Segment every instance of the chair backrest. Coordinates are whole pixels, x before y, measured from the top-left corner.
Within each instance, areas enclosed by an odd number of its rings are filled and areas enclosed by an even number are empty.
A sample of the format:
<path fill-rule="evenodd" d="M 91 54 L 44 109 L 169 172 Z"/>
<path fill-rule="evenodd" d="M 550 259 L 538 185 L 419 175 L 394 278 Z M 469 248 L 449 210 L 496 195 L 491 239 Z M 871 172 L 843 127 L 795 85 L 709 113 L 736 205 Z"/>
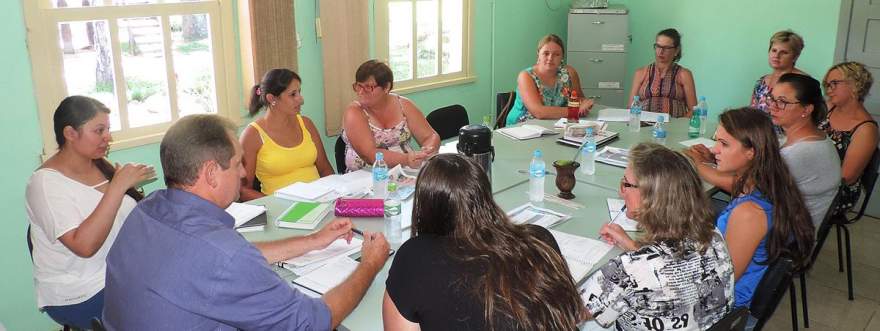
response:
<path fill-rule="evenodd" d="M 342 138 L 342 135 L 339 135 L 336 141 L 334 150 L 335 160 L 337 168 L 337 173 L 341 174 L 345 173 L 347 169 L 345 163 L 345 143 Z"/>
<path fill-rule="evenodd" d="M 839 188 L 834 198 L 829 206 L 817 231 L 816 241 L 812 253 L 807 269 L 811 268 L 821 250 L 834 223 L 835 212 L 840 203 L 842 189 Z"/>
<path fill-rule="evenodd" d="M 440 108 L 433 111 L 426 116 L 426 120 L 430 125 L 438 134 L 442 140 L 458 136 L 460 128 L 469 124 L 469 120 L 467 112 L 463 106 L 457 104 Z"/>
<path fill-rule="evenodd" d="M 878 178 L 878 168 L 880 168 L 880 147 L 873 154 L 869 162 L 866 166 L 860 179 L 860 182 L 864 189 L 865 195 L 861 206 L 856 217 L 850 221 L 853 221 L 860 219 L 864 214 L 872 194 L 872 192 Z"/>
<path fill-rule="evenodd" d="M 495 129 L 502 128 L 506 126 L 506 119 L 512 106 L 515 99 L 516 94 L 515 90 L 510 92 L 501 92 L 496 94 L 496 118 Z"/>
<path fill-rule="evenodd" d="M 753 295 L 750 307 L 750 314 L 758 320 L 754 330 L 760 330 L 766 322 L 771 317 L 788 288 L 792 285 L 792 276 L 793 263 L 791 259 L 786 257 L 779 257 L 772 263 L 768 267 L 761 280 L 758 284 Z"/>
<path fill-rule="evenodd" d="M 101 320 L 97 317 L 93 317 L 91 320 L 92 330 L 95 331 L 106 331 L 106 330 Z"/>
<path fill-rule="evenodd" d="M 716 323 L 710 328 L 706 331 L 743 331 L 745 327 L 746 323 L 748 319 L 748 310 L 744 307 L 739 307 L 734 309 L 723 317 L 720 321 Z"/>

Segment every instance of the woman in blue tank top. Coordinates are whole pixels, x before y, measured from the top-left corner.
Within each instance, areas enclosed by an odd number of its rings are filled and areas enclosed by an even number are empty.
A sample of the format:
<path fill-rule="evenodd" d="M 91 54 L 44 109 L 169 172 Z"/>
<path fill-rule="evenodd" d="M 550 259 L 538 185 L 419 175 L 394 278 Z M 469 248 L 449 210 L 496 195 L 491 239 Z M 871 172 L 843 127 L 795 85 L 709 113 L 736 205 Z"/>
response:
<path fill-rule="evenodd" d="M 716 136 L 717 143 L 711 150 L 711 155 L 688 154 L 699 163 L 708 161 L 716 163 L 718 172 L 726 173 L 733 177 L 734 183 L 730 193 L 733 198 L 717 219 L 716 225 L 725 236 L 733 263 L 736 281 L 735 288 L 735 306 L 749 306 L 756 287 L 770 263 L 782 255 L 792 258 L 797 267 L 804 267 L 808 262 L 814 242 L 814 232 L 812 223 L 800 193 L 779 151 L 779 144 L 770 119 L 759 110 L 748 108 L 728 110 L 720 115 Z"/>

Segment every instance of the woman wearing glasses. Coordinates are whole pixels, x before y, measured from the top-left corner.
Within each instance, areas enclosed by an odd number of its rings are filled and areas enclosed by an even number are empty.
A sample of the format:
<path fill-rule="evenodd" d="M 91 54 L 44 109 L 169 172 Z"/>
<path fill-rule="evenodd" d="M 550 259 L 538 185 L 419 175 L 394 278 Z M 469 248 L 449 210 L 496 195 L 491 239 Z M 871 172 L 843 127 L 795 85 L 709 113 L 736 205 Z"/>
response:
<path fill-rule="evenodd" d="M 581 95 L 581 86 L 578 73 L 574 68 L 564 63 L 564 57 L 565 51 L 562 39 L 553 33 L 542 38 L 538 43 L 537 63 L 519 73 L 517 79 L 516 99 L 506 118 L 506 125 L 512 125 L 532 118 L 547 119 L 557 119 L 567 116 L 567 104 L 573 93 L 578 93 L 579 107 L 579 115 L 584 116 L 592 108 L 593 100 L 585 98 Z"/>
<path fill-rule="evenodd" d="M 694 80 L 691 71 L 677 64 L 682 55 L 681 36 L 677 30 L 671 28 L 660 31 L 656 36 L 654 45 L 655 55 L 655 61 L 651 65 L 637 69 L 634 75 L 632 87 L 629 97 L 629 104 L 631 104 L 634 96 L 638 95 L 644 111 L 669 113 L 671 117 L 690 117 L 693 108 L 697 103 Z"/>
<path fill-rule="evenodd" d="M 782 128 L 785 132 L 785 141 L 780 151 L 801 193 L 811 216 L 812 222 L 817 229 L 836 194 L 840 183 L 840 162 L 833 144 L 817 126 L 824 119 L 827 112 L 818 81 L 806 75 L 789 73 L 781 76 L 767 100 L 769 113 L 773 124 Z M 735 182 L 734 175 L 706 167 L 702 172 L 708 182 L 730 193 Z M 701 144 L 688 149 L 688 153 L 701 162 L 713 162 L 715 158 L 709 149 Z"/>
<path fill-rule="evenodd" d="M 865 99 L 873 83 L 873 77 L 863 64 L 856 62 L 846 62 L 834 66 L 827 72 L 824 78 L 825 91 L 828 104 L 831 109 L 826 117 L 819 126 L 833 140 L 842 164 L 841 173 L 843 182 L 841 204 L 837 212 L 842 213 L 848 211 L 858 201 L 861 189 L 859 180 L 878 145 L 878 124 L 867 111 L 864 105 Z"/>
<path fill-rule="evenodd" d="M 698 172 L 704 179 L 713 166 L 720 172 L 734 177 L 731 192 L 732 199 L 716 220 L 716 224 L 725 237 L 733 263 L 736 279 L 735 295 L 737 307 L 749 307 L 756 287 L 767 268 L 768 264 L 784 254 L 792 259 L 799 268 L 808 263 L 814 242 L 814 227 L 799 190 L 780 152 L 778 140 L 769 117 L 759 110 L 748 108 L 740 108 L 726 111 L 719 116 L 719 125 L 716 132 L 717 143 L 712 147 L 712 160 L 695 153 L 689 154 L 696 162 Z"/>
<path fill-rule="evenodd" d="M 369 60 L 361 65 L 356 72 L 353 88 L 359 98 L 348 106 L 344 114 L 342 139 L 346 143 L 345 156 L 345 165 L 348 172 L 355 171 L 370 165 L 374 162 L 376 152 L 383 152 L 384 160 L 390 168 L 399 164 L 417 169 L 426 158 L 436 153 L 440 142 L 439 136 L 429 124 L 422 113 L 412 101 L 391 92 L 394 80 L 392 71 L 385 63 L 375 60 Z M 410 145 L 414 137 L 422 149 L 417 151 Z"/>
<path fill-rule="evenodd" d="M 805 73 L 795 67 L 796 62 L 804 47 L 803 39 L 796 33 L 790 30 L 785 30 L 774 33 L 769 42 L 768 55 L 768 62 L 772 70 L 772 72 L 761 77 L 757 81 L 754 87 L 751 99 L 750 107 L 761 110 L 765 112 L 769 112 L 769 103 L 770 93 L 782 75 L 788 73 L 796 73 L 803 74 Z"/>
<path fill-rule="evenodd" d="M 252 87 L 248 114 L 252 117 L 266 108 L 266 115 L 253 121 L 243 131 L 240 139 L 244 152 L 243 162 L 246 170 L 245 180 L 241 187 L 241 200 L 246 201 L 273 194 L 276 190 L 297 182 L 311 182 L 321 177 L 331 175 L 334 171 L 326 156 L 320 136 L 313 122 L 307 117 L 301 114 L 304 101 L 301 88 L 301 77 L 296 73 L 287 69 L 272 69 L 266 73 L 260 83 Z M 255 178 L 259 180 L 261 184 L 259 191 L 253 185 Z"/>
<path fill-rule="evenodd" d="M 520 225 L 512 223 L 505 213 L 494 201 L 488 176 L 475 161 L 457 154 L 442 154 L 430 158 L 418 176 L 414 198 L 412 237 L 400 247 L 389 270 L 383 302 L 383 322 L 386 330 L 574 330 L 580 319 L 582 303 L 565 261 L 553 236 L 547 229 L 534 225 Z"/>
<path fill-rule="evenodd" d="M 734 295 L 734 273 L 730 255 L 722 235 L 715 226 L 707 195 L 691 162 L 683 155 L 656 144 L 644 143 L 636 146 L 630 151 L 628 165 L 621 180 L 620 193 L 625 202 L 627 216 L 637 220 L 643 234 L 636 240 L 631 239 L 618 224 L 605 224 L 600 231 L 601 238 L 624 249 L 625 253 L 612 259 L 588 279 L 583 287 L 582 297 L 590 316 L 606 329 L 615 323 L 618 330 L 657 330 L 668 329 L 705 330 L 723 318 L 732 308 Z"/>

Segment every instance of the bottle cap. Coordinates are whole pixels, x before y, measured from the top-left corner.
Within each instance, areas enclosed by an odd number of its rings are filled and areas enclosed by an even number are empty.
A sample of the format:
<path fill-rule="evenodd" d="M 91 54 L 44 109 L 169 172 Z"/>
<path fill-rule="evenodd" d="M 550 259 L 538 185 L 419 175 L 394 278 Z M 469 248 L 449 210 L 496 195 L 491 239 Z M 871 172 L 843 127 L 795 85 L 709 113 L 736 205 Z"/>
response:
<path fill-rule="evenodd" d="M 378 160 L 383 160 L 384 158 L 384 156 L 382 152 L 376 152 L 375 159 Z"/>
<path fill-rule="evenodd" d="M 391 193 L 396 191 L 398 187 L 397 183 L 393 181 L 389 181 L 387 188 L 388 193 Z"/>
<path fill-rule="evenodd" d="M 540 149 L 536 149 L 533 154 L 534 157 L 542 157 L 542 153 Z"/>
<path fill-rule="evenodd" d="M 639 101 L 640 97 L 638 95 L 634 95 L 633 97 L 633 101 Z"/>
<path fill-rule="evenodd" d="M 586 127 L 586 135 L 591 136 L 594 134 L 593 127 Z"/>
<path fill-rule="evenodd" d="M 706 99 L 706 97 L 704 96 L 699 96 L 699 100 L 701 101 L 705 101 Z"/>

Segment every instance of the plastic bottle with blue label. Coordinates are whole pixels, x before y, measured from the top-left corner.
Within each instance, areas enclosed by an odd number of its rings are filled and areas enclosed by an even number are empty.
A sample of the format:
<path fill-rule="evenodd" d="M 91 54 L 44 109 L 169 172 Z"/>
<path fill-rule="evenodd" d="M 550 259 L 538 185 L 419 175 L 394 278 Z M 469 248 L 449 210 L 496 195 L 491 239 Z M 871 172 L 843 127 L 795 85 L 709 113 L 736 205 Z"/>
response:
<path fill-rule="evenodd" d="M 660 114 L 657 118 L 657 122 L 655 123 L 653 128 L 652 135 L 654 139 L 654 142 L 663 145 L 665 145 L 667 135 L 667 131 L 665 129 L 665 116 Z"/>
<path fill-rule="evenodd" d="M 638 95 L 633 96 L 633 101 L 630 106 L 629 119 L 628 123 L 630 132 L 639 132 L 641 125 L 641 120 L 640 115 L 641 117 L 642 108 L 640 103 L 640 99 Z"/>
<path fill-rule="evenodd" d="M 376 152 L 375 156 L 375 160 L 372 167 L 372 173 L 373 183 L 372 187 L 373 191 L 373 197 L 382 199 L 386 196 L 388 181 L 388 167 L 384 160 L 384 156 L 382 152 Z"/>
<path fill-rule="evenodd" d="M 589 175 L 593 175 L 595 172 L 595 159 L 596 149 L 597 149 L 595 136 L 593 131 L 593 127 L 587 127 L 586 130 L 585 142 L 583 147 L 581 151 L 582 164 L 580 168 L 582 174 Z"/>
<path fill-rule="evenodd" d="M 529 168 L 529 200 L 532 202 L 542 202 L 544 198 L 544 192 L 546 169 L 546 164 L 542 157 L 542 152 L 539 150 L 535 150 Z"/>
<path fill-rule="evenodd" d="M 708 113 L 709 111 L 707 102 L 705 96 L 700 96 L 698 102 L 697 107 L 700 111 L 700 136 L 705 136 L 706 132 L 706 128 L 708 120 Z"/>

